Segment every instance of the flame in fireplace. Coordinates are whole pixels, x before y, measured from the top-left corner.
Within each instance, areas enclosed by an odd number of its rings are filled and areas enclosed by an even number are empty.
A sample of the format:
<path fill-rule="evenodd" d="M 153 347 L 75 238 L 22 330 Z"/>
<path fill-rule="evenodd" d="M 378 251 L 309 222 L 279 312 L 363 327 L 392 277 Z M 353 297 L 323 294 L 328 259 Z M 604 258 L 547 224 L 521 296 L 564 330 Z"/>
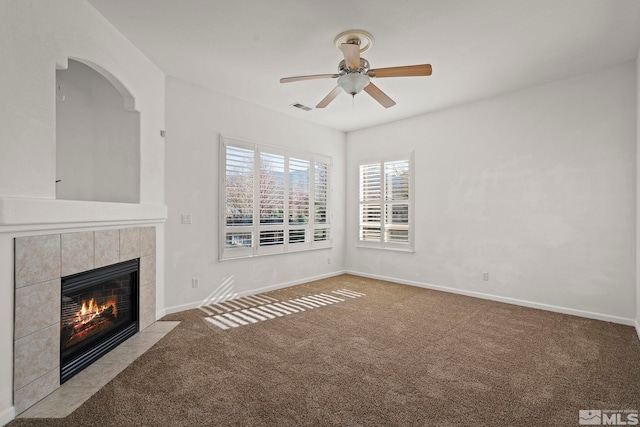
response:
<path fill-rule="evenodd" d="M 82 306 L 80 310 L 76 313 L 76 325 L 79 326 L 83 325 L 89 322 L 111 307 L 113 317 L 117 317 L 117 311 L 116 302 L 113 300 L 109 300 L 102 304 L 97 303 L 93 297 L 88 301 L 82 301 Z"/>
<path fill-rule="evenodd" d="M 118 313 L 116 307 L 117 296 L 112 296 L 105 300 L 98 297 L 99 304 L 94 297 L 74 304 L 74 307 L 66 318 L 61 323 L 61 349 L 69 348 L 93 336 L 109 329 L 115 324 Z"/>

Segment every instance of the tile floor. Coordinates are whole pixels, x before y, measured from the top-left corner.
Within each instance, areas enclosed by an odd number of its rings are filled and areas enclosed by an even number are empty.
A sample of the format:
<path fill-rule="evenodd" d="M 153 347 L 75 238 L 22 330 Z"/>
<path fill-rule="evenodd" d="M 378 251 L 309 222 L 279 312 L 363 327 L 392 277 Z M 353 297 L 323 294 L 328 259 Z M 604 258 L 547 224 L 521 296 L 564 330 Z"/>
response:
<path fill-rule="evenodd" d="M 70 414 L 134 361 L 143 354 L 181 322 L 174 321 L 157 321 L 144 330 L 129 339 L 87 368 L 69 380 L 48 396 L 21 414 L 18 418 L 63 418 Z"/>

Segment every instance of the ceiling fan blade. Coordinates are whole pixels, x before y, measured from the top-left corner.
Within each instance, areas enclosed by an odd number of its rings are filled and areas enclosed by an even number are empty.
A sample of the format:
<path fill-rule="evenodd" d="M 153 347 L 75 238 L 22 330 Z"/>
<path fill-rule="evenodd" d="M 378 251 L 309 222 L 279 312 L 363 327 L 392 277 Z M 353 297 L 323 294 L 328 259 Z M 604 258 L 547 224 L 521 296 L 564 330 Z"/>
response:
<path fill-rule="evenodd" d="M 346 65 L 350 69 L 354 71 L 360 69 L 360 47 L 358 44 L 346 43 L 342 43 L 341 46 L 344 56 Z"/>
<path fill-rule="evenodd" d="M 286 83 L 305 80 L 319 79 L 328 78 L 336 78 L 340 76 L 339 74 L 320 74 L 316 75 L 298 76 L 282 78 L 280 79 L 280 83 Z"/>
<path fill-rule="evenodd" d="M 329 94 L 316 105 L 316 108 L 324 108 L 338 96 L 342 90 L 341 86 L 336 86 Z"/>
<path fill-rule="evenodd" d="M 382 105 L 383 107 L 388 108 L 394 106 L 396 103 L 376 86 L 372 83 L 369 83 L 364 89 L 365 93 L 366 92 Z"/>
<path fill-rule="evenodd" d="M 432 68 L 430 64 L 421 64 L 423 65 L 404 66 L 373 69 L 368 72 L 369 77 L 394 77 L 417 76 L 430 76 L 432 73 Z"/>

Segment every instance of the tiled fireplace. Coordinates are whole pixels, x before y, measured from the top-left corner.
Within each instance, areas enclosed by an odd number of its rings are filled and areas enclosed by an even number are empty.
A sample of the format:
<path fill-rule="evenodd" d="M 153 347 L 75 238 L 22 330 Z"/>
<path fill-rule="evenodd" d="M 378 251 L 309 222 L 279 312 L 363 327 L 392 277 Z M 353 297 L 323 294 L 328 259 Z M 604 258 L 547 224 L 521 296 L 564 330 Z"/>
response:
<path fill-rule="evenodd" d="M 14 355 L 14 403 L 17 415 L 60 387 L 61 291 L 61 278 L 139 258 L 139 326 L 141 331 L 155 321 L 156 303 L 156 229 L 152 226 L 21 237 L 15 238 L 15 312 Z"/>

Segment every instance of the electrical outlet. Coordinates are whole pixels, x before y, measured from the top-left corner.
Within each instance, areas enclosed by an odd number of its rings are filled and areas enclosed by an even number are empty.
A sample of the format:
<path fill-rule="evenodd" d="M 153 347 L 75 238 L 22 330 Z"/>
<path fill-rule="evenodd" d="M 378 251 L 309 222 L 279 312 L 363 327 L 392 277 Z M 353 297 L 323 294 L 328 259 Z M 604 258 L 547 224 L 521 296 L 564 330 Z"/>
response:
<path fill-rule="evenodd" d="M 328 257 L 327 260 L 327 264 L 331 264 L 331 257 Z"/>
<path fill-rule="evenodd" d="M 199 286 L 199 278 L 192 278 L 192 288 L 198 288 Z"/>
<path fill-rule="evenodd" d="M 488 281 L 489 279 L 489 273 L 487 272 L 483 272 L 482 275 L 482 280 L 484 281 Z"/>
<path fill-rule="evenodd" d="M 191 214 L 182 214 L 181 217 L 181 223 L 184 224 L 190 224 L 192 223 Z"/>

